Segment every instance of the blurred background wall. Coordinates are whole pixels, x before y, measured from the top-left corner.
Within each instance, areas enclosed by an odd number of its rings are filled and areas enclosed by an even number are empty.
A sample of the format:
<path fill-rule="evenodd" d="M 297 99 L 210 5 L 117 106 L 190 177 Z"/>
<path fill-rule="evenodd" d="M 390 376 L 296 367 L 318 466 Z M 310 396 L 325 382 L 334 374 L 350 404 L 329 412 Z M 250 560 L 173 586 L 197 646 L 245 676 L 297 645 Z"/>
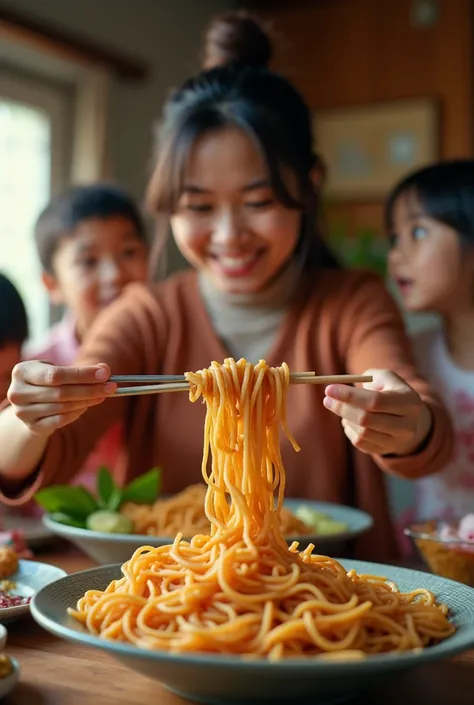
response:
<path fill-rule="evenodd" d="M 409 100 L 436 104 L 436 123 L 432 137 L 437 158 L 472 155 L 473 139 L 474 0 L 283 0 L 8 0 L 0 0 L 0 30 L 2 34 L 2 60 L 0 77 L 0 239 L 14 243 L 14 250 L 0 252 L 0 266 L 15 280 L 27 300 L 38 333 L 49 323 L 36 258 L 30 245 L 33 221 L 50 196 L 72 182 L 112 177 L 142 201 L 151 165 L 162 104 L 171 89 L 199 68 L 204 31 L 213 14 L 240 6 L 256 12 L 271 28 L 275 41 L 274 66 L 298 85 L 314 111 L 316 128 L 323 119 L 331 125 L 331 112 L 385 110 L 388 115 Z M 383 274 L 387 243 L 383 229 L 383 200 L 392 182 L 374 192 L 346 192 L 335 197 L 330 188 L 336 170 L 331 166 L 324 201 L 328 237 L 349 265 L 374 267 Z M 173 243 L 169 248 L 169 263 L 172 270 L 184 265 Z M 432 323 L 429 317 L 407 318 L 410 329 Z M 325 153 L 325 139 L 316 146 Z M 402 170 L 409 171 L 409 158 Z"/>

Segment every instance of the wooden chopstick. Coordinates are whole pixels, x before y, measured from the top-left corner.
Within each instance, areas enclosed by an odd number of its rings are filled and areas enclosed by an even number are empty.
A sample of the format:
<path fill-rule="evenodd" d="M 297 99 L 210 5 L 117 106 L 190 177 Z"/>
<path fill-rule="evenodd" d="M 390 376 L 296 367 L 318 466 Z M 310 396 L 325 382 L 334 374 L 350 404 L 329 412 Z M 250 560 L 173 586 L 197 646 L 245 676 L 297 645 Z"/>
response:
<path fill-rule="evenodd" d="M 370 375 L 355 375 L 344 374 L 338 375 L 317 376 L 292 379 L 290 380 L 290 384 L 316 384 L 320 385 L 339 384 L 350 384 L 372 382 L 374 378 Z"/>
<path fill-rule="evenodd" d="M 332 384 L 336 383 L 351 384 L 372 381 L 372 376 L 366 375 L 339 375 L 317 376 L 313 373 L 293 373 L 290 384 Z M 187 382 L 179 382 L 175 383 L 167 383 L 118 388 L 113 397 L 150 394 L 169 392 L 189 391 L 190 388 Z M 110 378 L 111 381 L 117 380 L 117 376 L 114 379 Z"/>
<path fill-rule="evenodd" d="M 173 382 L 186 382 L 185 375 L 116 375 L 110 377 L 108 381 L 118 383 L 146 383 L 155 384 Z M 299 372 L 291 373 L 290 377 L 293 380 L 310 377 L 315 377 L 315 371 L 309 371 L 307 372 Z"/>
<path fill-rule="evenodd" d="M 146 382 L 156 384 L 170 382 L 185 382 L 185 375 L 116 375 L 110 377 L 108 381 L 118 383 L 144 383 Z"/>

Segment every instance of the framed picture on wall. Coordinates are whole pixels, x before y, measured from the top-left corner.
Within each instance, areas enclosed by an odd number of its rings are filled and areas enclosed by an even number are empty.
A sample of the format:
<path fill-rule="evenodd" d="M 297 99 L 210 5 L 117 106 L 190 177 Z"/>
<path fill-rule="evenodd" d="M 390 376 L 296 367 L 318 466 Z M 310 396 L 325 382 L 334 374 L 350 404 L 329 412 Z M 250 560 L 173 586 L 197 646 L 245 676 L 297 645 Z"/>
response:
<path fill-rule="evenodd" d="M 348 201 L 384 198 L 395 182 L 411 171 L 439 158 L 439 105 L 431 100 L 420 99 L 321 111 L 314 116 L 314 128 L 317 150 L 327 164 L 326 196 L 331 199 Z"/>

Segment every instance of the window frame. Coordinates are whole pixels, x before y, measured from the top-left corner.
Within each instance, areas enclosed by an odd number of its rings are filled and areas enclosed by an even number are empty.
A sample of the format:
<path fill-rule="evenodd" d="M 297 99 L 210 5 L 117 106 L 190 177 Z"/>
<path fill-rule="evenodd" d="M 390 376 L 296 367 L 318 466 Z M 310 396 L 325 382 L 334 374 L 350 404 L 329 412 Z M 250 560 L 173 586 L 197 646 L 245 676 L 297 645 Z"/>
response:
<path fill-rule="evenodd" d="M 14 69 L 9 69 L 0 73 L 0 97 L 45 112 L 49 119 L 51 126 L 51 154 L 50 177 L 50 192 L 52 196 L 61 191 L 69 181 L 71 152 L 69 148 L 72 116 L 72 96 L 68 94 L 67 90 L 58 84 L 57 88 L 39 76 L 28 75 Z"/>

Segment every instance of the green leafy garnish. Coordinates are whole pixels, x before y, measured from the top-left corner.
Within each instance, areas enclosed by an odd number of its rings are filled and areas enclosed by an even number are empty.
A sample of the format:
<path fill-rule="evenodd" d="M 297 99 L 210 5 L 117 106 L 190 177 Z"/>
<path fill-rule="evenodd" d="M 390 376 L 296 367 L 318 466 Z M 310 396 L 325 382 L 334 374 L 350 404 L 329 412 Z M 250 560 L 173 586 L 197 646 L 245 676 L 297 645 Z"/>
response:
<path fill-rule="evenodd" d="M 159 494 L 161 490 L 161 473 L 159 468 L 154 468 L 142 476 L 135 479 L 122 490 L 122 502 L 128 501 L 138 503 L 148 503 L 150 497 L 156 498 Z"/>
<path fill-rule="evenodd" d="M 159 468 L 155 468 L 135 479 L 122 489 L 116 484 L 110 471 L 106 467 L 102 467 L 98 470 L 96 488 L 97 499 L 85 488 L 81 486 L 58 485 L 45 488 L 36 493 L 35 499 L 38 503 L 55 521 L 72 526 L 83 528 L 87 526 L 87 519 L 98 510 L 108 512 L 118 512 L 122 504 L 127 501 L 143 504 L 153 503 L 159 494 L 161 487 L 161 472 Z"/>
<path fill-rule="evenodd" d="M 109 506 L 109 502 L 115 488 L 115 484 L 112 476 L 106 467 L 100 467 L 97 474 L 97 481 L 96 483 L 98 499 L 98 503 L 101 508 L 106 508 Z"/>
<path fill-rule="evenodd" d="M 86 519 L 88 515 L 97 510 L 98 504 L 96 500 L 84 487 L 80 486 L 75 487 L 64 485 L 59 485 L 42 489 L 36 493 L 35 498 L 42 508 L 46 510 L 49 514 L 58 513 L 65 514 L 77 520 Z"/>
<path fill-rule="evenodd" d="M 86 524 L 85 520 L 78 520 L 68 515 L 61 512 L 55 512 L 50 515 L 52 520 L 72 527 L 81 528 L 85 528 Z"/>
<path fill-rule="evenodd" d="M 117 511 L 122 503 L 123 499 L 123 492 L 121 488 L 115 485 L 106 508 L 111 511 Z"/>

